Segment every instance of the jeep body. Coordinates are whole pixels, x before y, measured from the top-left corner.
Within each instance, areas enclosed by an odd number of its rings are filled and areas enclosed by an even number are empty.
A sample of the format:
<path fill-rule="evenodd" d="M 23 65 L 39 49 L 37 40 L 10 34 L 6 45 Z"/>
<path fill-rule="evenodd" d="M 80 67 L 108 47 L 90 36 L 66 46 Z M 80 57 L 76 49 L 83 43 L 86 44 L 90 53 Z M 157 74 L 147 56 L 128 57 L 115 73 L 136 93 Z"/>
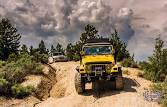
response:
<path fill-rule="evenodd" d="M 109 43 L 102 42 L 100 43 L 88 43 L 83 46 L 82 51 L 83 53 L 80 66 L 79 68 L 79 72 L 81 75 L 81 76 L 85 81 L 90 82 L 92 81 L 104 79 L 109 80 L 113 77 L 118 75 L 117 74 L 119 73 L 120 67 L 118 67 L 115 63 L 114 55 L 114 51 L 113 46 Z"/>
<path fill-rule="evenodd" d="M 81 84 L 84 84 L 90 82 L 95 82 L 101 80 L 107 80 L 109 81 L 118 79 L 116 78 L 118 77 L 122 77 L 121 67 L 117 66 L 116 64 L 114 50 L 112 45 L 109 41 L 107 42 L 102 41 L 98 42 L 89 42 L 83 45 L 81 52 L 81 58 L 80 65 L 77 69 L 78 73 L 79 73 L 77 78 L 80 78 L 81 82 Z M 83 87 L 81 86 L 81 88 L 85 88 Z"/>

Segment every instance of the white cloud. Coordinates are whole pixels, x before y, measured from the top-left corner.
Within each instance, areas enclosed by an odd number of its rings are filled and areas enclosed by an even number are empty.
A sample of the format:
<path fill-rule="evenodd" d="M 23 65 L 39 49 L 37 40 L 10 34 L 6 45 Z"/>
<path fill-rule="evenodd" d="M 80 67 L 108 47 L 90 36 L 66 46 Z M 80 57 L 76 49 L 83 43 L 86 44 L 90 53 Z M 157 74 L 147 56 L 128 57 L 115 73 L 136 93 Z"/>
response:
<path fill-rule="evenodd" d="M 0 17 L 7 17 L 12 20 L 13 23 L 15 23 L 20 32 L 23 33 L 22 42 L 27 44 L 36 45 L 42 38 L 46 41 L 48 46 L 51 44 L 55 44 L 59 42 L 66 45 L 70 41 L 76 41 L 79 37 L 80 33 L 84 28 L 85 25 L 89 23 L 94 25 L 99 30 L 100 34 L 105 35 L 110 34 L 114 27 L 118 30 L 120 35 L 122 39 L 128 42 L 128 47 L 131 53 L 136 53 L 135 58 L 139 60 L 145 58 L 142 56 L 149 56 L 152 52 L 153 44 L 156 37 L 160 34 L 163 40 L 167 41 L 167 16 L 166 12 L 167 8 L 167 4 L 166 0 L 105 0 L 46 0 L 0 0 Z M 149 50 L 147 52 L 144 50 Z M 166 41 L 165 44 L 167 45 Z"/>

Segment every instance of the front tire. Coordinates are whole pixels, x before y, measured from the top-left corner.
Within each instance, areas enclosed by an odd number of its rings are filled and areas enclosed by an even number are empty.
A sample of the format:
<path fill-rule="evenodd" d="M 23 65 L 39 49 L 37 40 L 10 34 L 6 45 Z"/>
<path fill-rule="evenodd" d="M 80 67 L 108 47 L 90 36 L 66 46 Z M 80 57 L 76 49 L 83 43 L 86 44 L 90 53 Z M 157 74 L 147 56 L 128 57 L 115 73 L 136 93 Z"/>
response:
<path fill-rule="evenodd" d="M 75 88 L 77 93 L 80 94 L 84 92 L 85 90 L 85 83 L 86 82 L 82 81 L 81 74 L 77 72 L 75 75 Z"/>

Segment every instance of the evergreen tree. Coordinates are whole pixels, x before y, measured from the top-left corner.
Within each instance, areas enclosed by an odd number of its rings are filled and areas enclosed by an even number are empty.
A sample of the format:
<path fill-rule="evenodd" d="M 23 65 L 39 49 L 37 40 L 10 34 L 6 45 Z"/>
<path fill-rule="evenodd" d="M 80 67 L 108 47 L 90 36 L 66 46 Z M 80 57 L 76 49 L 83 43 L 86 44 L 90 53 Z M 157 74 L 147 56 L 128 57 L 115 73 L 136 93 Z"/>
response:
<path fill-rule="evenodd" d="M 145 76 L 146 78 L 151 80 L 154 81 L 161 81 L 165 80 L 165 78 L 167 74 L 167 68 L 166 70 L 167 66 L 166 64 L 167 62 L 167 52 L 164 48 L 163 50 L 164 44 L 164 43 L 160 38 L 159 36 L 157 39 L 156 37 L 156 41 L 154 49 L 153 54 L 152 56 L 148 58 L 148 64 L 147 62 L 144 66 L 143 64 L 144 67 L 143 67 L 145 71 Z"/>
<path fill-rule="evenodd" d="M 72 44 L 73 43 L 69 43 L 67 46 L 66 51 L 67 57 L 69 60 L 73 60 L 75 52 L 74 47 Z"/>
<path fill-rule="evenodd" d="M 64 51 L 61 44 L 58 43 L 56 47 L 56 52 L 60 52 L 64 54 Z"/>
<path fill-rule="evenodd" d="M 20 47 L 20 43 L 19 41 L 21 37 L 19 33 L 18 34 L 17 30 L 11 23 L 8 19 L 3 18 L 0 22 L 0 58 L 1 60 L 5 60 L 8 59 L 8 58 L 11 53 L 18 54 L 18 50 L 19 52 L 18 48 Z"/>
<path fill-rule="evenodd" d="M 116 58 L 115 57 L 116 61 L 121 61 L 125 58 L 130 58 L 130 55 L 127 49 L 126 50 L 127 46 L 126 43 L 125 43 L 122 41 L 120 39 L 116 30 L 115 31 L 115 32 L 111 34 L 111 43 L 112 43 L 115 50 L 115 52 L 116 56 L 115 54 Z"/>
<path fill-rule="evenodd" d="M 28 53 L 28 49 L 26 45 L 24 43 L 21 48 L 21 49 L 20 53 L 23 54 L 24 54 Z"/>
<path fill-rule="evenodd" d="M 55 51 L 56 53 L 56 50 L 54 46 L 52 44 L 51 46 L 50 52 L 52 55 Z"/>
<path fill-rule="evenodd" d="M 47 49 L 46 52 L 47 55 L 49 55 L 49 49 Z"/>
<path fill-rule="evenodd" d="M 29 51 L 30 51 L 30 55 L 33 55 L 34 51 L 33 53 L 33 46 L 30 46 Z"/>
<path fill-rule="evenodd" d="M 41 40 L 41 43 L 40 41 L 38 49 L 40 54 L 47 54 L 45 44 L 43 40 Z"/>
<path fill-rule="evenodd" d="M 76 42 L 76 43 L 73 47 L 75 51 L 74 55 L 74 59 L 77 60 L 79 60 L 81 56 L 80 57 L 80 52 L 83 45 L 84 44 L 86 43 L 88 39 L 93 39 L 102 38 L 102 35 L 100 38 L 98 34 L 98 30 L 96 30 L 96 29 L 93 25 L 89 25 L 89 23 L 85 28 L 85 30 L 82 34 L 81 32 L 80 41 Z"/>
<path fill-rule="evenodd" d="M 87 43 L 85 42 L 89 39 L 92 39 L 99 38 L 98 31 L 99 30 L 95 30 L 97 29 L 92 25 L 89 25 L 89 24 L 85 27 L 85 31 L 81 34 L 80 41 L 82 44 Z"/>

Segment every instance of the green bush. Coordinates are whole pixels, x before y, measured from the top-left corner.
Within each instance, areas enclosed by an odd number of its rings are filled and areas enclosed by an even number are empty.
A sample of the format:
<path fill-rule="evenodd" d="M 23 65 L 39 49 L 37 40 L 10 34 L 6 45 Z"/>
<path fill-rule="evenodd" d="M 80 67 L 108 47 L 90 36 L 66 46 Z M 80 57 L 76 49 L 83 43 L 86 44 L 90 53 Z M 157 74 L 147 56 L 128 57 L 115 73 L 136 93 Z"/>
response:
<path fill-rule="evenodd" d="M 48 55 L 43 53 L 43 54 L 38 53 L 40 52 L 35 52 L 32 57 L 33 61 L 43 63 L 48 63 Z"/>
<path fill-rule="evenodd" d="M 155 82 L 156 80 L 156 82 L 161 81 L 162 83 L 165 79 L 167 74 L 167 63 L 166 65 L 167 61 L 167 49 L 164 49 L 164 41 L 160 39 L 162 38 L 159 37 L 155 39 L 157 40 L 156 41 L 155 46 L 153 51 L 153 55 L 149 57 L 148 58 L 147 62 L 140 63 L 140 65 L 143 67 L 141 67 L 144 71 L 144 76 L 145 78 Z"/>
<path fill-rule="evenodd" d="M 122 64 L 125 68 L 126 67 L 138 68 L 138 64 L 135 62 L 130 58 L 126 59 L 125 58 L 122 62 Z"/>
<path fill-rule="evenodd" d="M 139 68 L 138 64 L 135 62 L 134 61 L 131 65 L 132 68 Z"/>
<path fill-rule="evenodd" d="M 122 63 L 123 66 L 126 67 L 130 67 L 132 62 L 131 61 L 130 59 L 124 59 Z"/>
<path fill-rule="evenodd" d="M 5 80 L 7 79 L 0 78 L 0 93 L 3 93 L 7 91 L 8 89 L 8 81 Z"/>
<path fill-rule="evenodd" d="M 22 98 L 29 95 L 34 93 L 35 92 L 35 88 L 32 86 L 27 86 L 25 87 L 19 84 L 16 84 L 11 87 L 12 93 L 15 97 Z"/>
<path fill-rule="evenodd" d="M 159 83 L 156 83 L 152 85 L 151 86 L 151 90 L 155 91 L 159 91 L 163 93 L 164 97 L 162 98 L 160 103 L 162 104 L 162 107 L 167 107 L 167 83 L 163 82 Z"/>
<path fill-rule="evenodd" d="M 11 55 L 10 53 L 8 60 L 6 61 L 10 62 L 13 61 L 17 61 L 18 57 L 19 56 L 14 53 L 12 53 Z"/>
<path fill-rule="evenodd" d="M 35 62 L 30 55 L 26 54 L 22 54 L 18 56 L 17 55 L 17 59 L 12 59 L 14 58 L 9 57 L 10 60 L 6 61 L 8 62 L 0 61 L 1 70 L 0 68 L 0 94 L 3 95 L 15 95 L 13 96 L 18 97 L 30 94 L 31 88 L 29 87 L 24 88 L 19 85 L 15 85 L 15 84 L 19 84 L 24 81 L 24 77 L 30 74 L 41 74 L 43 73 L 42 69 L 43 69 L 40 63 Z M 13 54 L 12 56 L 14 56 Z"/>
<path fill-rule="evenodd" d="M 79 61 L 80 60 L 80 56 L 77 54 L 76 53 L 73 57 L 74 62 L 75 61 Z"/>
<path fill-rule="evenodd" d="M 0 68 L 1 68 L 6 65 L 6 62 L 5 61 L 1 61 L 0 59 Z"/>
<path fill-rule="evenodd" d="M 145 61 L 140 61 L 139 64 L 139 69 L 144 70 L 146 67 L 148 63 Z"/>
<path fill-rule="evenodd" d="M 46 54 L 40 54 L 40 59 L 42 63 L 48 63 L 48 55 Z"/>
<path fill-rule="evenodd" d="M 162 106 L 163 107 L 167 107 L 167 95 L 165 95 L 161 102 Z"/>

